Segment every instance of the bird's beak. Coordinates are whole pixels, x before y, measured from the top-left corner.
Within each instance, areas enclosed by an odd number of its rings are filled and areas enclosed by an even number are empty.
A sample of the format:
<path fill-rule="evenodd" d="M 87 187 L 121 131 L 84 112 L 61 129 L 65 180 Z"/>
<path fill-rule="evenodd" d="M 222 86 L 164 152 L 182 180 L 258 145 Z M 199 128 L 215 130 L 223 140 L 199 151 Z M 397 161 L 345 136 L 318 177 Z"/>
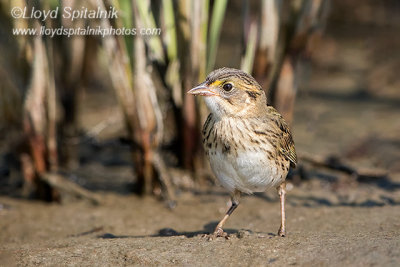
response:
<path fill-rule="evenodd" d="M 204 83 L 202 83 L 188 91 L 189 94 L 205 96 L 216 96 L 219 94 L 206 85 L 205 81 Z"/>

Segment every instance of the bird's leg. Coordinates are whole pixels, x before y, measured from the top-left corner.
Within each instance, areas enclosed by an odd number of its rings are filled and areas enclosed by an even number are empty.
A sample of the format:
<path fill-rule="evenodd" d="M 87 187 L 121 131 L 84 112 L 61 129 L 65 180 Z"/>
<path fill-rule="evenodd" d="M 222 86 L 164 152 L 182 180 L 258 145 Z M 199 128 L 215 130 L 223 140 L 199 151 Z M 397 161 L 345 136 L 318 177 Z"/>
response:
<path fill-rule="evenodd" d="M 278 193 L 280 197 L 281 216 L 281 224 L 278 233 L 279 236 L 283 237 L 286 235 L 285 226 L 285 202 L 286 188 L 286 184 L 284 181 L 278 188 L 277 186 Z"/>
<path fill-rule="evenodd" d="M 231 206 L 223 218 L 218 224 L 215 229 L 213 235 L 209 238 L 212 239 L 212 237 L 227 237 L 227 235 L 223 230 L 223 226 L 229 217 L 237 207 L 238 207 L 241 194 L 240 191 L 236 190 L 235 190 L 231 197 L 231 202 L 232 202 Z"/>

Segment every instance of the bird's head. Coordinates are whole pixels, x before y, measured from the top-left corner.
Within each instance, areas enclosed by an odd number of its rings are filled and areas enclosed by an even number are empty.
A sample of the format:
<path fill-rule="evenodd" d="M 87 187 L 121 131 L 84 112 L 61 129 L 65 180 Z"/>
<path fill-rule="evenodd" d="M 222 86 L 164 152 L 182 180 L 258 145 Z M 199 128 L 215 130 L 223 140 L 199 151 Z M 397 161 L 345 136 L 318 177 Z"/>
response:
<path fill-rule="evenodd" d="M 221 68 L 211 72 L 207 77 L 205 81 L 187 92 L 194 95 L 199 95 L 204 96 L 205 102 L 211 112 L 218 117 L 226 116 L 231 117 L 243 117 L 256 116 L 259 110 L 265 107 L 266 103 L 266 97 L 264 92 L 261 87 L 252 76 L 240 70 L 231 68 Z"/>

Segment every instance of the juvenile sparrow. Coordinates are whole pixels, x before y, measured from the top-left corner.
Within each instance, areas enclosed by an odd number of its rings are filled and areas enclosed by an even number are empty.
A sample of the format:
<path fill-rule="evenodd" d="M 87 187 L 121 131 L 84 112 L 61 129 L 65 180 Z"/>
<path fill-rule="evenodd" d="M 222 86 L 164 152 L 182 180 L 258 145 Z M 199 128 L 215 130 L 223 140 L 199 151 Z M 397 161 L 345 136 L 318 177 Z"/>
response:
<path fill-rule="evenodd" d="M 240 70 L 229 68 L 223 68 L 212 71 L 207 77 L 205 81 L 189 91 L 190 94 L 203 96 L 206 104 L 211 112 L 208 117 L 203 127 L 203 144 L 212 169 L 219 181 L 231 194 L 231 206 L 224 217 L 218 224 L 210 239 L 227 235 L 222 228 L 224 224 L 232 213 L 238 206 L 241 193 L 261 192 L 271 187 L 276 187 L 280 196 L 281 210 L 281 224 L 278 232 L 278 236 L 285 236 L 285 180 L 289 170 L 289 166 L 295 167 L 297 163 L 297 158 L 291 133 L 284 119 L 272 106 L 268 106 L 266 96 L 261 87 L 253 77 Z"/>

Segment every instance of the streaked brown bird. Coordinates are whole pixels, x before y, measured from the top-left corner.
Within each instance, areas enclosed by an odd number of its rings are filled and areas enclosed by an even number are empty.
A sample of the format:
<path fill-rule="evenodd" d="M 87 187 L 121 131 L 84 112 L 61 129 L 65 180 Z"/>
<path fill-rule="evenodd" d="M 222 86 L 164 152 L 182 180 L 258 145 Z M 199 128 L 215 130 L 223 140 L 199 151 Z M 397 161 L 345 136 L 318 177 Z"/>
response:
<path fill-rule="evenodd" d="M 290 166 L 295 167 L 297 163 L 297 158 L 291 133 L 288 126 L 281 115 L 271 106 L 267 105 L 266 95 L 261 87 L 253 77 L 241 70 L 230 68 L 220 68 L 210 73 L 204 82 L 193 88 L 187 93 L 203 96 L 206 104 L 211 112 L 208 117 L 203 127 L 203 144 L 212 169 L 219 181 L 231 194 L 232 203 L 225 216 L 218 224 L 213 234 L 208 237 L 211 239 L 228 235 L 223 231 L 223 226 L 234 210 L 238 207 L 241 193 L 261 192 L 271 187 L 276 187 L 280 196 L 281 212 L 281 224 L 278 232 L 278 236 L 285 236 L 285 202 L 286 186 L 285 181 Z"/>

